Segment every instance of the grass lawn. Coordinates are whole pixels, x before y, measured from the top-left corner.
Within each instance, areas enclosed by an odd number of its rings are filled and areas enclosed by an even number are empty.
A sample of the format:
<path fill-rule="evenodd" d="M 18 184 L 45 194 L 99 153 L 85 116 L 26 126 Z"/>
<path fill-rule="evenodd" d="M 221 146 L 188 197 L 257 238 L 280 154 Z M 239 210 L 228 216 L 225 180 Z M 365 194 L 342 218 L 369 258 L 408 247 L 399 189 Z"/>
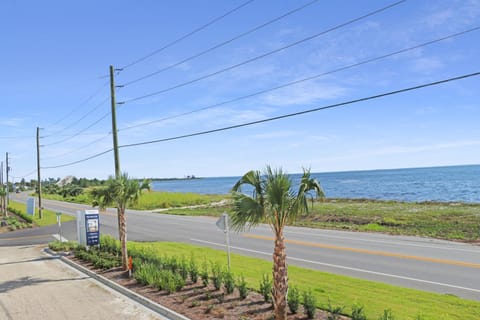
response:
<path fill-rule="evenodd" d="M 315 202 L 308 215 L 302 216 L 297 219 L 295 225 L 316 228 L 337 229 L 357 231 L 380 232 L 393 234 L 414 235 L 453 240 L 458 240 L 474 242 L 480 240 L 480 204 L 448 203 L 435 203 L 431 202 L 417 203 L 385 201 L 339 199 L 330 199 L 323 202 Z M 201 215 L 218 216 L 225 211 L 229 212 L 231 207 L 227 206 L 214 208 L 171 209 L 164 213 L 187 215 Z"/>
<path fill-rule="evenodd" d="M 368 319 L 378 319 L 385 309 L 391 309 L 396 320 L 409 319 L 415 319 L 432 320 L 475 320 L 480 319 L 480 302 L 466 300 L 450 295 L 444 295 L 403 288 L 385 284 L 322 272 L 293 266 L 289 266 L 289 283 L 298 287 L 301 291 L 311 289 L 316 297 L 318 307 L 326 310 L 329 300 L 333 306 L 343 306 L 344 314 L 350 314 L 352 305 L 356 303 L 364 306 Z M 203 247 L 179 243 L 163 242 L 147 243 L 129 242 L 129 247 L 137 249 L 150 248 L 160 255 L 179 256 L 183 255 L 188 258 L 192 253 L 200 264 L 205 259 L 213 262 L 218 261 L 226 266 L 226 252 Z M 271 275 L 272 263 L 261 259 L 232 254 L 231 259 L 232 270 L 236 276 L 244 275 L 249 287 L 258 291 L 261 278 L 265 274 Z"/>
<path fill-rule="evenodd" d="M 43 213 L 43 217 L 41 220 L 38 216 L 38 208 L 36 208 L 35 211 L 35 215 L 33 220 L 35 225 L 41 226 L 45 226 L 55 224 L 57 223 L 56 216 L 56 212 L 49 210 L 44 209 L 42 212 Z M 18 210 L 19 210 L 25 213 L 26 213 L 26 204 L 18 203 L 19 202 L 10 201 L 8 206 Z M 70 221 L 76 219 L 73 217 L 68 215 L 62 214 L 61 217 L 61 221 L 64 222 Z"/>

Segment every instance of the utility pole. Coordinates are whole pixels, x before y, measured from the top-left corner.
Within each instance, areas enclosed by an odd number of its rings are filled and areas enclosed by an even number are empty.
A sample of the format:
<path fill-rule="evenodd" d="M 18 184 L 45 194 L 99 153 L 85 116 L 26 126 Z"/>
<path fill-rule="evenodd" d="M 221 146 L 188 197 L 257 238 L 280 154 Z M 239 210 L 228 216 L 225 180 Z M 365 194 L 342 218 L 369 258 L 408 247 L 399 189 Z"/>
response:
<path fill-rule="evenodd" d="M 112 125 L 113 146 L 114 150 L 115 173 L 115 178 L 119 178 L 121 174 L 120 167 L 119 153 L 118 146 L 117 128 L 116 123 L 116 110 L 115 89 L 114 74 L 115 68 L 110 64 L 110 81 L 111 103 Z"/>
<path fill-rule="evenodd" d="M 6 197 L 5 208 L 7 208 L 9 203 L 9 184 L 8 186 L 9 178 L 9 172 L 10 170 L 9 165 L 9 161 L 8 152 L 6 152 Z"/>
<path fill-rule="evenodd" d="M 40 129 L 41 128 L 37 127 L 36 136 L 37 156 L 37 176 L 38 182 L 37 180 L 38 196 L 38 205 L 39 219 L 43 219 L 42 208 L 42 198 L 41 183 L 40 162 Z"/>
<path fill-rule="evenodd" d="M 0 188 L 4 189 L 3 188 L 3 161 L 1 161 L 0 166 Z M 0 198 L 0 210 L 4 215 L 5 213 L 5 209 L 6 209 L 4 205 L 4 200 L 3 196 L 1 197 Z"/>
<path fill-rule="evenodd" d="M 120 165 L 118 145 L 117 129 L 116 120 L 116 107 L 115 90 L 114 73 L 115 69 L 111 64 L 109 68 L 110 76 L 110 82 L 111 104 L 112 126 L 113 145 L 115 169 L 115 176 L 117 180 L 121 174 Z M 118 224 L 119 240 L 122 240 L 121 223 L 120 214 L 120 210 L 121 209 L 117 208 L 117 220 Z"/>

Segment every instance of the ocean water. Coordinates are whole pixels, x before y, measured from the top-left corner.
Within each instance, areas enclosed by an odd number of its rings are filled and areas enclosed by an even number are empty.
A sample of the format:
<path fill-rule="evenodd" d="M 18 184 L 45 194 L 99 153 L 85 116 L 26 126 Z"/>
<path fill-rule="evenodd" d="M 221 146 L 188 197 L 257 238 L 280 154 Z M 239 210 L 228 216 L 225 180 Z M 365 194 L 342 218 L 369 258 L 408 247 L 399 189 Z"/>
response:
<path fill-rule="evenodd" d="M 420 168 L 361 171 L 317 173 L 311 175 L 319 180 L 328 198 L 362 198 L 384 200 L 394 200 L 414 202 L 421 201 L 435 201 L 480 203 L 480 165 L 471 165 L 467 166 L 459 166 Z M 154 181 L 152 185 L 154 191 L 190 192 L 204 194 L 227 194 L 240 177 L 213 177 L 187 180 Z M 293 182 L 299 181 L 301 175 L 295 174 L 291 175 Z"/>

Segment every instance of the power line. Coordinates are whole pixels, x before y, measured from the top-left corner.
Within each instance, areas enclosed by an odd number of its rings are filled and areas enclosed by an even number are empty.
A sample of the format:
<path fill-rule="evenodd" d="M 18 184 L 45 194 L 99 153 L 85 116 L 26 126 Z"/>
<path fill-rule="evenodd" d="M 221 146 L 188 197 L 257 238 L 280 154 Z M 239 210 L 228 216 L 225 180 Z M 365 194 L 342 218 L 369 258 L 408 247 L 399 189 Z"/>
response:
<path fill-rule="evenodd" d="M 61 132 L 62 131 L 67 128 L 69 128 L 73 126 L 81 121 L 91 114 L 106 103 L 110 98 L 108 97 L 101 101 L 90 110 L 81 117 L 75 121 L 63 127 L 65 128 L 58 130 L 51 134 L 43 136 L 43 138 L 45 138 L 53 136 L 58 137 L 57 133 Z"/>
<path fill-rule="evenodd" d="M 119 146 L 119 148 L 125 148 L 150 144 L 164 142 L 202 135 L 244 127 L 273 121 L 305 114 L 339 107 L 352 104 L 366 101 L 397 94 L 432 86 L 476 76 L 480 75 L 480 72 L 476 72 L 447 79 L 402 89 L 367 97 L 357 99 L 349 101 L 311 109 L 264 119 L 245 123 L 236 125 L 199 132 L 173 137 L 142 142 L 123 145 Z"/>
<path fill-rule="evenodd" d="M 103 89 L 109 82 L 106 82 L 98 89 L 93 93 L 86 99 L 77 106 L 75 107 L 63 117 L 58 120 L 50 125 L 51 126 L 53 126 L 57 124 L 71 116 L 77 109 L 86 104 L 92 99 L 100 93 Z"/>
<path fill-rule="evenodd" d="M 111 132 L 106 135 L 80 147 L 75 147 L 75 149 L 76 150 L 67 152 L 60 154 L 59 154 L 49 157 L 43 157 L 42 160 L 46 160 L 65 156 L 76 152 L 80 150 L 82 150 L 95 144 L 103 140 L 111 135 Z"/>
<path fill-rule="evenodd" d="M 113 148 L 108 150 L 98 153 L 86 158 L 72 162 L 61 165 L 42 167 L 40 168 L 42 169 L 49 169 L 65 167 L 80 163 L 96 158 L 113 151 Z"/>
<path fill-rule="evenodd" d="M 191 114 L 210 109 L 249 98 L 269 92 L 315 79 L 342 71 L 390 57 L 427 46 L 433 44 L 462 35 L 479 30 L 480 27 L 476 27 L 453 34 L 452 34 L 433 40 L 386 54 L 361 61 L 356 63 L 341 67 L 335 69 L 311 76 L 276 86 L 235 98 L 196 109 L 182 113 L 147 122 L 125 127 L 118 130 L 119 131 L 129 130 L 135 128 L 145 126 L 164 121 L 180 117 Z"/>
<path fill-rule="evenodd" d="M 65 142 L 72 139 L 73 138 L 78 136 L 87 130 L 91 128 L 95 125 L 97 124 L 111 114 L 111 112 L 108 112 L 97 120 L 85 128 L 77 132 L 77 133 L 67 137 L 67 138 L 51 143 L 42 146 L 45 147 L 55 145 Z"/>
<path fill-rule="evenodd" d="M 153 140 L 123 145 L 119 146 L 119 148 L 127 148 L 144 145 L 164 142 L 176 140 L 219 132 L 273 121 L 282 119 L 301 115 L 339 107 L 367 101 L 398 94 L 446 83 L 468 78 L 480 75 L 480 71 L 472 73 L 437 81 L 411 87 L 401 89 L 380 94 L 357 99 L 330 105 L 318 107 L 301 111 L 255 121 L 245 123 L 236 125 L 188 134 L 167 138 Z M 95 154 L 87 158 L 68 163 L 61 165 L 46 167 L 41 167 L 44 169 L 59 168 L 73 165 L 93 159 L 112 151 L 114 149 L 109 149 L 99 153 Z"/>
<path fill-rule="evenodd" d="M 12 178 L 16 179 L 20 179 L 20 180 L 29 176 L 32 175 L 37 172 L 37 169 L 35 169 L 30 172 L 24 175 L 18 176 L 19 177 L 15 176 Z"/>
<path fill-rule="evenodd" d="M 297 41 L 285 46 L 276 49 L 255 57 L 249 59 L 242 62 L 216 71 L 192 80 L 178 84 L 174 86 L 164 89 L 148 94 L 143 95 L 135 98 L 125 100 L 121 103 L 126 103 L 136 101 L 160 94 L 206 79 L 222 73 L 244 65 L 271 55 L 305 42 L 354 23 L 358 21 L 366 18 L 389 9 L 398 5 L 408 0 L 399 1 L 356 18 L 323 31 Z"/>
<path fill-rule="evenodd" d="M 319 1 L 320 0 L 313 0 L 301 6 L 287 12 L 275 18 L 255 27 L 236 36 L 220 43 L 216 45 L 205 50 L 193 55 L 178 62 L 165 67 L 161 69 L 143 76 L 131 81 L 124 83 L 123 86 L 127 86 L 133 84 L 151 77 L 173 68 L 187 62 L 197 58 L 205 54 L 213 51 L 217 49 L 241 38 L 247 35 L 257 31 L 267 26 L 299 11 Z"/>
<path fill-rule="evenodd" d="M 246 6 L 256 0 L 248 0 L 240 5 L 215 18 L 212 20 L 201 26 L 173 41 L 156 50 L 128 64 L 120 69 L 126 69 L 147 59 L 152 56 L 157 54 L 162 51 L 189 37 L 202 30 L 224 18 Z"/>

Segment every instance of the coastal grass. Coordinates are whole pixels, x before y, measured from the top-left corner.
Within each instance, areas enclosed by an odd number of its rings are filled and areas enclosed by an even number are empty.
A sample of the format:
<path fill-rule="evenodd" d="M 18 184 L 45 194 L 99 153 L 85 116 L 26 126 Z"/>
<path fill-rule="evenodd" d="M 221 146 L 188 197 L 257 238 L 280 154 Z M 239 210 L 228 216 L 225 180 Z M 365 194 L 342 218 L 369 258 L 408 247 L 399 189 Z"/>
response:
<path fill-rule="evenodd" d="M 309 213 L 298 217 L 294 225 L 307 227 L 356 231 L 377 232 L 401 235 L 411 235 L 471 242 L 480 241 L 480 204 L 429 202 L 414 203 L 410 202 L 388 201 L 357 199 L 328 199 L 322 202 L 316 201 L 310 206 Z M 218 216 L 222 213 L 232 211 L 228 202 L 225 206 L 212 208 L 192 208 L 172 209 L 161 213 L 184 215 L 197 215 Z"/>
<path fill-rule="evenodd" d="M 378 319 L 385 309 L 391 309 L 396 320 L 420 318 L 426 320 L 468 320 L 480 319 L 480 302 L 466 300 L 450 295 L 445 295 L 404 288 L 375 282 L 347 277 L 289 265 L 289 283 L 302 291 L 311 289 L 316 299 L 318 307 L 327 310 L 330 302 L 334 305 L 344 306 L 344 313 L 350 315 L 352 305 L 363 305 L 368 319 Z M 160 255 L 191 257 L 192 253 L 199 263 L 205 261 L 226 265 L 226 253 L 223 251 L 181 243 L 163 242 L 146 243 L 128 242 L 129 248 L 152 250 Z M 243 275 L 248 287 L 258 291 L 260 282 L 264 274 L 271 276 L 272 261 L 232 254 L 231 259 L 232 272 L 236 275 Z"/>
<path fill-rule="evenodd" d="M 137 204 L 132 205 L 128 207 L 129 209 L 142 210 L 151 210 L 169 208 L 207 205 L 211 203 L 220 202 L 228 196 L 220 195 L 205 195 L 193 193 L 167 192 L 151 191 L 147 191 L 142 193 Z M 64 197 L 58 194 L 45 194 L 42 196 L 46 199 L 61 201 L 84 204 L 92 204 L 93 200 L 90 196 L 87 188 L 81 195 L 74 197 L 70 196 L 68 197 Z"/>
<path fill-rule="evenodd" d="M 42 220 L 39 218 L 38 213 L 38 208 L 35 208 L 35 214 L 33 220 L 34 224 L 38 226 L 46 226 L 50 225 L 55 224 L 57 223 L 56 216 L 56 212 L 49 210 L 46 209 L 42 210 L 43 216 Z M 26 204 L 20 203 L 14 201 L 10 201 L 9 203 L 9 207 L 13 208 L 22 212 L 26 215 Z M 68 215 L 62 214 L 61 217 L 61 221 L 64 222 L 70 221 L 76 219 L 73 217 Z"/>

